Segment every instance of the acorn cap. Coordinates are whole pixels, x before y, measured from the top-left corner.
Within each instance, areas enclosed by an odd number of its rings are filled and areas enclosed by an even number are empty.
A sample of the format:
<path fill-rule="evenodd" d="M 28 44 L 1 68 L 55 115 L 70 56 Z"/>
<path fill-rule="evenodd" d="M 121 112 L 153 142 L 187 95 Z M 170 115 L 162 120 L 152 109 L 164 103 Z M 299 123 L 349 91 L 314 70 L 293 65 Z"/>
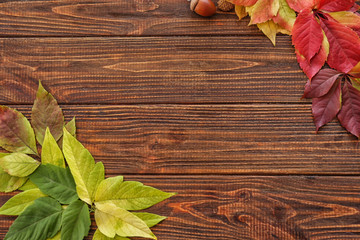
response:
<path fill-rule="evenodd" d="M 217 5 L 219 10 L 223 11 L 225 12 L 230 11 L 234 8 L 234 4 L 229 2 L 226 0 L 218 0 Z"/>

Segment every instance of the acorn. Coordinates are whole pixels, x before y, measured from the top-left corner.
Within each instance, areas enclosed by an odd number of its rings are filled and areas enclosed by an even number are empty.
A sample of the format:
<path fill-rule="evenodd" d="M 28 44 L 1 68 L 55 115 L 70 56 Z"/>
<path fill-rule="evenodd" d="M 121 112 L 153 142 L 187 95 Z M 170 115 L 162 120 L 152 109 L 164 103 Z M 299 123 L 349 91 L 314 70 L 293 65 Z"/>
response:
<path fill-rule="evenodd" d="M 235 7 L 233 3 L 229 2 L 226 0 L 218 0 L 217 5 L 219 10 L 226 12 L 231 11 Z"/>
<path fill-rule="evenodd" d="M 214 3 L 210 0 L 191 0 L 190 5 L 190 9 L 196 13 L 201 16 L 208 17 L 209 17 L 215 14 L 216 12 L 216 7 Z"/>

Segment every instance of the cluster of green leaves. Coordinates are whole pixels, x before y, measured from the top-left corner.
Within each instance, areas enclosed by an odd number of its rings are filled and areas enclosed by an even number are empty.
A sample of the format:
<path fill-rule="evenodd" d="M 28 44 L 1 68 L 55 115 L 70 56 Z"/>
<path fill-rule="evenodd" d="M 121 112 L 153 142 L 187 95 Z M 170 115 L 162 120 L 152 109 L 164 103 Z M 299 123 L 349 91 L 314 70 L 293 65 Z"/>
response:
<path fill-rule="evenodd" d="M 26 239 L 47 240 L 80 240 L 87 236 L 91 225 L 90 212 L 94 212 L 97 229 L 93 236 L 93 240 L 125 240 L 129 237 L 140 237 L 156 239 L 150 228 L 166 218 L 165 217 L 145 212 L 131 212 L 145 209 L 174 195 L 173 193 L 167 193 L 135 181 L 124 181 L 122 176 L 105 178 L 104 165 L 100 162 L 95 163 L 94 159 L 90 153 L 76 138 L 75 118 L 65 125 L 62 111 L 54 97 L 44 89 L 40 82 L 36 98 L 32 109 L 31 123 L 17 110 L 4 106 L 0 106 L 0 146 L 9 153 L 0 153 L 0 192 L 10 192 L 18 189 L 22 191 L 8 200 L 0 209 L 0 215 L 13 215 L 18 216 L 5 236 L 5 240 L 22 240 Z M 41 145 L 41 154 L 38 153 L 38 147 L 36 141 Z"/>
<path fill-rule="evenodd" d="M 299 65 L 309 79 L 306 85 L 304 96 L 313 99 L 312 111 L 317 132 L 324 125 L 336 117 L 338 118 L 342 126 L 355 136 L 360 137 L 360 62 L 360 15 L 358 11 L 360 7 L 355 0 L 227 0 L 235 5 L 236 14 L 241 19 L 248 15 L 250 16 L 250 24 L 256 24 L 261 31 L 275 44 L 276 34 L 280 33 L 292 35 L 292 40 Z M 321 69 L 326 63 L 330 68 Z"/>

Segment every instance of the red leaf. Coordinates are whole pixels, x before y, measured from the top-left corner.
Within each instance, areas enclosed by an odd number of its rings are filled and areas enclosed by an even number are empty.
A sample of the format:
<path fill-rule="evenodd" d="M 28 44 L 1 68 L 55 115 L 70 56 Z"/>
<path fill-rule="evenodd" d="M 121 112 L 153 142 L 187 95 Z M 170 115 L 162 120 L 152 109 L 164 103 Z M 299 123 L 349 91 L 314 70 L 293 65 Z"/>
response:
<path fill-rule="evenodd" d="M 258 0 L 230 0 L 228 1 L 236 5 L 246 6 L 250 6 L 254 5 L 257 1 Z"/>
<path fill-rule="evenodd" d="M 344 11 L 346 11 L 350 9 L 354 6 L 355 2 L 355 0 L 321 0 L 320 3 L 319 9 L 331 12 Z"/>
<path fill-rule="evenodd" d="M 323 35 L 320 24 L 317 21 L 313 13 L 310 9 L 306 9 L 301 12 L 296 19 L 293 29 L 292 34 L 292 42 L 298 52 L 305 57 L 308 62 L 319 52 L 323 39 Z"/>
<path fill-rule="evenodd" d="M 329 68 L 321 70 L 318 74 L 316 74 L 314 78 L 306 84 L 304 93 L 304 97 L 309 98 L 318 98 L 323 96 L 328 93 L 335 82 L 341 74 L 337 71 Z"/>
<path fill-rule="evenodd" d="M 321 97 L 317 98 L 313 98 L 312 105 L 312 109 L 314 120 L 316 127 L 316 131 L 318 131 L 320 127 L 321 127 L 332 120 L 336 115 L 339 111 L 341 107 L 341 81 L 339 80 L 338 79 L 327 94 Z"/>
<path fill-rule="evenodd" d="M 325 19 L 321 19 L 321 25 L 327 37 L 330 44 L 330 50 L 327 62 L 331 68 L 338 70 L 339 72 L 348 73 L 360 60 L 360 40 L 358 35 L 351 29 L 336 22 L 327 20 Z M 330 17 L 329 15 L 326 16 Z"/>
<path fill-rule="evenodd" d="M 343 11 L 339 12 L 334 12 L 327 14 L 331 16 L 332 17 L 328 19 L 330 20 L 333 20 L 337 22 L 354 30 L 359 36 L 360 24 L 360 16 L 352 12 L 346 11 Z"/>
<path fill-rule="evenodd" d="M 322 46 L 318 54 L 317 54 L 312 58 L 310 62 L 307 61 L 304 56 L 303 56 L 296 51 L 297 60 L 300 66 L 309 79 L 312 79 L 319 71 L 325 63 L 325 62 L 327 58 L 328 54 L 324 46 Z"/>
<path fill-rule="evenodd" d="M 288 4 L 291 8 L 297 12 L 300 12 L 305 9 L 312 9 L 316 7 L 319 4 L 320 0 L 287 0 Z"/>
<path fill-rule="evenodd" d="M 252 8 L 251 12 L 249 12 L 249 14 L 251 18 L 250 24 L 254 24 L 263 23 L 271 19 L 276 16 L 279 10 L 279 2 L 274 0 L 258 0 L 254 6 Z"/>
<path fill-rule="evenodd" d="M 342 126 L 346 128 L 347 130 L 348 131 L 359 138 L 360 134 L 360 92 L 349 83 L 346 81 L 343 88 L 343 98 L 342 96 L 343 105 L 341 110 L 339 114 L 338 113 L 338 118 Z"/>

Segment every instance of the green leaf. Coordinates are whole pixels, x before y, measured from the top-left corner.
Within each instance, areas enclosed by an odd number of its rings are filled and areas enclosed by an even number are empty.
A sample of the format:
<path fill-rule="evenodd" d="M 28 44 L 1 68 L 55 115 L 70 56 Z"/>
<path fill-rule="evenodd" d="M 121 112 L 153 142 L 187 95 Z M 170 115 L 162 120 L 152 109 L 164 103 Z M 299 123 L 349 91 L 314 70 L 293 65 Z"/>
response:
<path fill-rule="evenodd" d="M 47 165 L 42 165 L 30 176 L 30 180 L 37 185 L 42 192 L 56 199 L 61 203 L 68 204 L 72 202 L 78 198 L 75 183 L 70 171 L 69 168 L 64 168 L 49 164 L 45 164 Z"/>
<path fill-rule="evenodd" d="M 18 189 L 18 190 L 25 191 L 32 189 L 34 189 L 38 188 L 30 179 L 26 179 L 28 180 L 19 188 Z"/>
<path fill-rule="evenodd" d="M 151 231 L 144 221 L 139 218 L 133 214 L 113 204 L 109 203 L 95 203 L 96 208 L 95 213 L 95 217 L 96 223 L 100 231 L 105 235 L 110 238 L 114 238 L 116 234 L 120 236 L 133 237 L 142 237 L 156 239 L 155 235 Z"/>
<path fill-rule="evenodd" d="M 79 198 L 90 205 L 92 204 L 94 194 L 96 189 L 94 186 L 98 181 L 97 179 L 93 179 L 90 177 L 98 175 L 100 171 L 101 165 L 95 166 L 95 162 L 92 156 L 88 150 L 75 138 L 64 128 L 63 148 L 63 152 L 70 169 L 76 184 L 76 188 Z"/>
<path fill-rule="evenodd" d="M 60 203 L 54 199 L 47 197 L 43 197 L 36 200 L 33 204 L 26 208 L 22 214 L 18 216 L 18 217 L 14 222 L 6 235 L 4 240 L 45 240 L 48 238 L 54 237 L 60 229 L 61 225 L 61 221 L 62 209 Z"/>
<path fill-rule="evenodd" d="M 15 177 L 10 175 L 6 172 L 0 167 L 0 192 L 11 192 L 17 189 L 23 185 L 27 180 L 27 177 Z"/>
<path fill-rule="evenodd" d="M 98 230 L 100 229 L 97 229 L 94 234 L 92 240 L 130 240 L 130 239 L 125 237 L 121 237 L 117 235 L 113 238 L 110 238 L 105 235 L 101 233 L 102 232 Z"/>
<path fill-rule="evenodd" d="M 50 130 L 56 141 L 59 140 L 63 133 L 64 118 L 62 111 L 54 97 L 43 88 L 41 82 L 39 82 L 39 86 L 32 110 L 31 119 L 32 126 L 34 127 L 36 138 L 41 145 L 42 145 L 44 138 L 46 128 L 49 127 Z"/>
<path fill-rule="evenodd" d="M 155 214 L 143 212 L 132 212 L 134 215 L 138 217 L 146 223 L 149 228 L 154 226 L 161 222 L 162 221 L 166 219 L 166 217 Z"/>
<path fill-rule="evenodd" d="M 35 200 L 41 197 L 45 197 L 46 195 L 41 192 L 40 189 L 32 189 L 20 193 L 14 196 L 7 201 L 0 209 L 0 215 L 18 215 L 22 213 L 27 207 L 34 203 Z"/>
<path fill-rule="evenodd" d="M 38 155 L 37 150 L 34 132 L 28 120 L 19 112 L 14 109 L 4 106 L 0 106 L 0 147 L 1 147 L 10 152 L 19 152 L 29 154 L 33 154 Z"/>
<path fill-rule="evenodd" d="M 57 166 L 65 168 L 65 163 L 64 158 L 62 152 L 53 136 L 51 134 L 49 128 L 46 128 L 45 136 L 42 147 L 41 158 L 42 163 L 45 164 L 49 163 Z"/>
<path fill-rule="evenodd" d="M 0 165 L 3 169 L 5 171 L 12 176 L 21 177 L 25 177 L 33 173 L 40 164 L 38 161 L 23 153 L 13 153 L 0 158 Z"/>
<path fill-rule="evenodd" d="M 102 162 L 97 162 L 92 170 L 89 175 L 88 184 L 89 191 L 91 194 L 91 202 L 93 202 L 95 198 L 95 194 L 98 187 L 100 183 L 104 180 L 105 176 L 105 171 L 104 166 Z"/>
<path fill-rule="evenodd" d="M 149 207 L 170 197 L 174 195 L 174 193 L 167 193 L 149 186 L 144 186 L 141 182 L 131 181 L 127 181 L 123 182 L 118 179 L 114 179 L 108 178 L 99 184 L 98 190 L 95 196 L 95 202 L 110 203 L 114 204 L 119 207 L 128 210 L 141 210 Z"/>
<path fill-rule="evenodd" d="M 86 203 L 79 200 L 73 202 L 64 210 L 62 218 L 62 226 L 61 235 L 63 239 L 70 240 L 82 240 L 86 236 L 87 236 L 90 229 L 91 222 L 90 218 L 89 209 Z"/>

